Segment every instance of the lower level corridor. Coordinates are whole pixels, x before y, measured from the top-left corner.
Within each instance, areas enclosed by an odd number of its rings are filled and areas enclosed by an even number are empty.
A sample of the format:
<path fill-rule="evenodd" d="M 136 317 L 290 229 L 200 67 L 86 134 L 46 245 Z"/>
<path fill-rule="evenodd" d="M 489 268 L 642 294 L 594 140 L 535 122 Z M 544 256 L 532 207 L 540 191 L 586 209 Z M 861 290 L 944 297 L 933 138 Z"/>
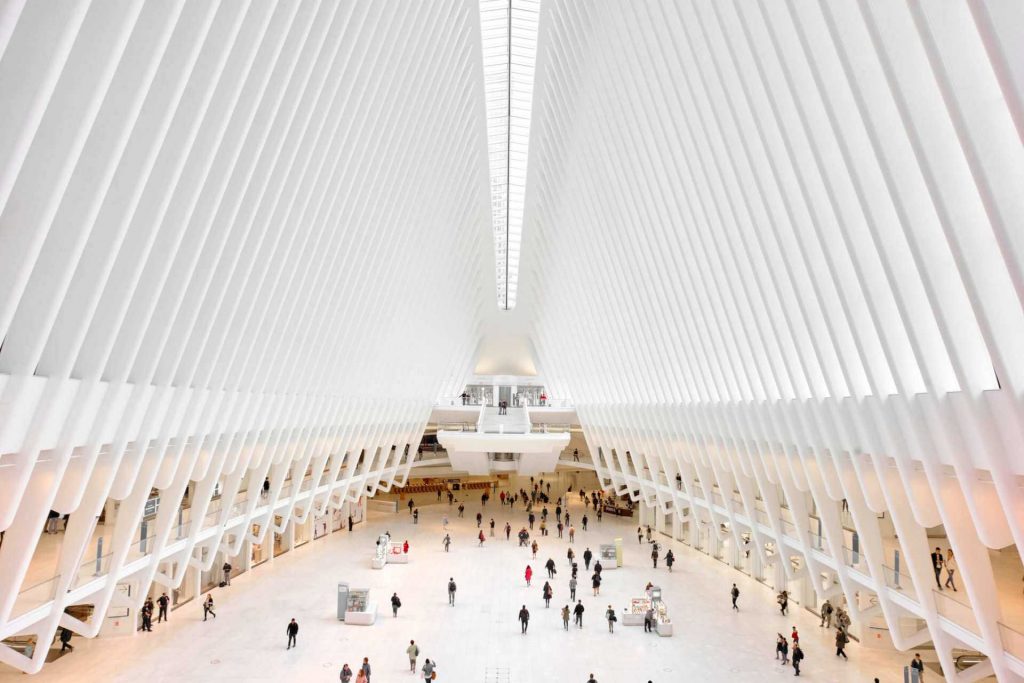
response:
<path fill-rule="evenodd" d="M 816 616 L 794 605 L 789 616 L 781 616 L 770 589 L 702 554 L 661 536 L 662 556 L 670 547 L 678 558 L 671 574 L 662 561 L 652 570 L 649 544 L 637 542 L 636 519 L 605 515 L 599 524 L 592 510 L 587 532 L 582 530 L 583 508 L 574 492 L 569 495 L 579 573 L 577 596 L 585 606 L 583 628 L 564 631 L 559 611 L 569 600 L 568 532 L 559 540 L 554 523 L 543 538 L 537 525 L 530 538 L 540 543 L 536 561 L 516 540 L 516 532 L 528 524 L 524 506 L 500 506 L 495 495 L 482 511 L 478 496 L 462 494 L 466 517 L 458 518 L 458 502 L 421 505 L 418 525 L 404 507 L 397 513 L 375 513 L 352 533 L 339 532 L 282 556 L 234 580 L 230 587 L 213 590 L 217 616 L 204 623 L 199 599 L 172 612 L 168 623 L 154 624 L 152 632 L 116 638 L 73 639 L 74 651 L 46 666 L 37 678 L 42 681 L 170 681 L 174 680 L 335 681 L 344 662 L 354 670 L 368 656 L 376 683 L 412 678 L 405 653 L 411 638 L 420 646 L 419 670 L 426 658 L 437 661 L 439 680 L 467 683 L 490 681 L 584 683 L 592 672 L 599 683 L 639 682 L 788 680 L 794 671 L 775 659 L 775 637 L 798 628 L 805 655 L 801 678 L 827 682 L 898 681 L 912 655 L 864 648 L 852 641 L 847 647 L 849 662 L 835 656 L 834 632 L 820 627 Z M 661 587 L 675 631 L 671 638 L 645 633 L 642 626 L 625 626 L 620 619 L 611 635 L 603 616 L 610 604 L 619 614 L 633 597 L 642 597 L 648 580 Z M 377 624 L 370 626 L 346 625 L 336 619 L 336 591 L 339 580 L 371 591 L 369 599 L 377 604 Z M 582 552 L 622 538 L 625 566 L 604 571 L 599 596 L 594 596 Z M 370 565 L 376 537 L 385 531 L 410 545 L 410 563 L 373 570 Z M 548 557 L 556 562 L 551 608 L 545 608 L 542 593 Z M 294 617 L 299 625 L 297 648 L 286 650 L 286 624 Z M 521 635 L 517 615 L 524 604 L 531 614 L 527 635 Z M 458 583 L 456 605 L 449 607 L 445 588 L 450 576 Z M 442 516 L 450 517 L 451 550 L 444 553 Z M 734 580 L 741 591 L 738 613 L 731 610 L 729 591 Z M 482 512 L 486 541 L 478 548 L 475 513 Z M 389 597 L 396 592 L 403 602 L 397 618 L 391 616 Z M 6 670 L 0 681 L 24 680 L 21 674 Z M 523 574 L 528 563 L 535 571 L 528 589 Z M 511 541 L 502 533 L 506 520 L 513 525 Z M 494 538 L 487 529 L 492 515 L 497 525 Z"/>

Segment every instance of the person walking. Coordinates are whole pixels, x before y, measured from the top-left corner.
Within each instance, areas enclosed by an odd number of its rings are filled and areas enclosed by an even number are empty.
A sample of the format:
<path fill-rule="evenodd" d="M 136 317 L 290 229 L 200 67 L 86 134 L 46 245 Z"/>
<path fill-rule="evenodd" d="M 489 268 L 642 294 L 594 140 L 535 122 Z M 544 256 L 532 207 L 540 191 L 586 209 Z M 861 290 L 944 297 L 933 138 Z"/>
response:
<path fill-rule="evenodd" d="M 159 623 L 165 620 L 168 620 L 168 610 L 170 599 L 165 591 L 157 600 L 158 610 L 158 617 L 157 622 Z"/>
<path fill-rule="evenodd" d="M 916 653 L 910 665 L 910 668 L 918 671 L 918 677 L 920 681 L 923 681 L 924 679 L 925 668 L 920 653 Z"/>
<path fill-rule="evenodd" d="M 956 592 L 957 590 L 954 579 L 954 575 L 956 571 L 957 565 L 954 556 L 952 548 L 947 549 L 947 554 L 944 563 L 947 575 L 947 579 L 944 587 L 951 588 Z"/>
<path fill-rule="evenodd" d="M 73 651 L 74 647 L 69 643 L 72 637 L 72 633 L 67 627 L 61 627 L 59 638 L 61 645 L 61 652 L 68 650 Z"/>
<path fill-rule="evenodd" d="M 637 531 L 638 543 L 638 544 L 642 544 L 643 542 L 643 532 L 642 527 L 638 527 Z"/>
<path fill-rule="evenodd" d="M 657 545 L 656 543 L 652 550 L 651 557 L 653 564 L 653 568 L 656 569 L 659 556 Z"/>
<path fill-rule="evenodd" d="M 548 574 L 548 578 L 553 578 L 555 573 L 555 563 L 553 559 L 549 558 L 545 564 L 545 568 L 547 569 Z"/>
<path fill-rule="evenodd" d="M 563 622 L 563 628 L 568 631 L 571 612 L 568 605 L 564 605 L 561 611 L 561 615 Z"/>
<path fill-rule="evenodd" d="M 569 539 L 569 543 L 573 543 L 574 542 L 575 530 L 574 526 L 569 526 L 568 530 L 569 536 L 568 541 Z"/>
<path fill-rule="evenodd" d="M 590 571 L 590 563 L 592 559 L 593 555 L 592 551 L 587 547 L 583 554 L 583 558 L 586 570 Z"/>
<path fill-rule="evenodd" d="M 563 538 L 563 532 L 564 526 L 561 521 L 559 521 L 556 526 L 558 533 L 558 538 Z"/>
<path fill-rule="evenodd" d="M 556 521 L 561 522 L 562 514 L 562 510 L 563 512 L 560 502 L 556 507 Z"/>
<path fill-rule="evenodd" d="M 796 626 L 792 626 L 791 639 L 794 644 L 795 645 L 799 643 L 799 639 L 800 637 Z"/>
<path fill-rule="evenodd" d="M 204 621 L 208 620 L 207 619 L 207 615 L 212 615 L 215 619 L 217 615 L 214 611 L 214 601 L 212 597 L 212 594 L 208 594 L 203 604 L 204 616 Z"/>
<path fill-rule="evenodd" d="M 345 663 L 342 668 L 340 672 L 340 679 L 341 683 L 351 683 L 352 679 L 353 673 L 351 669 L 347 663 Z"/>
<path fill-rule="evenodd" d="M 570 565 L 574 564 L 575 554 L 572 548 L 570 547 L 567 551 L 567 558 Z"/>
<path fill-rule="evenodd" d="M 588 519 L 588 515 L 584 514 L 581 520 L 582 527 L 583 531 L 587 530 Z"/>
<path fill-rule="evenodd" d="M 490 532 L 490 537 L 494 537 L 495 535 L 495 521 L 492 517 L 489 522 Z"/>
<path fill-rule="evenodd" d="M 435 672 L 437 667 L 436 661 L 432 661 L 428 658 L 429 659 L 425 659 L 425 663 L 422 669 L 423 676 L 423 680 L 432 680 L 436 678 Z"/>
<path fill-rule="evenodd" d="M 448 585 L 448 590 L 449 604 L 453 607 L 455 603 L 456 584 L 451 576 Z"/>
<path fill-rule="evenodd" d="M 518 619 L 521 624 L 521 634 L 526 634 L 528 626 L 529 618 L 529 612 L 524 604 L 518 614 Z"/>
<path fill-rule="evenodd" d="M 390 601 L 392 608 L 394 618 L 397 618 L 398 610 L 401 606 L 400 598 L 397 596 L 397 592 L 392 594 Z"/>
<path fill-rule="evenodd" d="M 785 637 L 780 634 L 779 635 L 780 642 L 778 647 L 781 654 L 782 664 L 785 665 L 789 663 L 789 646 L 788 642 Z"/>
<path fill-rule="evenodd" d="M 617 620 L 617 617 L 614 610 L 611 605 L 608 605 L 605 615 L 608 625 L 609 633 L 614 633 L 614 625 Z"/>
<path fill-rule="evenodd" d="M 413 521 L 414 525 L 418 525 L 419 512 L 417 507 L 413 512 Z"/>
<path fill-rule="evenodd" d="M 931 555 L 931 559 L 936 582 L 939 591 L 944 590 L 940 579 L 944 563 L 944 558 L 939 547 L 936 547 L 934 552 Z"/>
<path fill-rule="evenodd" d="M 569 582 L 570 594 L 570 599 L 575 601 L 576 597 L 577 579 L 574 577 L 572 577 Z"/>
<path fill-rule="evenodd" d="M 833 607 L 829 600 L 826 599 L 823 603 L 820 610 L 820 616 L 821 618 L 820 627 L 831 627 L 832 616 L 834 611 Z"/>
<path fill-rule="evenodd" d="M 534 540 L 531 545 L 532 555 L 532 559 L 536 559 L 539 546 L 538 541 Z"/>
<path fill-rule="evenodd" d="M 366 679 L 366 683 L 370 683 L 371 673 L 371 667 L 367 657 L 363 657 L 363 662 L 360 669 L 360 674 Z"/>
<path fill-rule="evenodd" d="M 449 552 L 449 550 L 451 543 L 451 538 L 449 534 L 446 534 L 443 540 L 443 544 L 445 552 Z"/>
<path fill-rule="evenodd" d="M 287 640 L 287 645 L 286 649 L 291 649 L 292 647 L 297 645 L 298 624 L 294 618 L 292 618 L 286 628 Z"/>
<path fill-rule="evenodd" d="M 509 522 L 506 522 L 505 528 L 506 538 L 507 541 L 510 540 L 510 536 L 512 528 Z"/>
<path fill-rule="evenodd" d="M 529 529 L 532 531 L 534 528 L 534 524 L 536 520 L 536 516 L 533 512 L 529 512 L 528 519 Z"/>
<path fill-rule="evenodd" d="M 548 608 L 550 607 L 550 601 L 553 593 L 552 588 L 548 582 L 545 583 L 542 589 L 542 595 L 545 602 L 545 607 Z"/>
<path fill-rule="evenodd" d="M 595 572 L 592 577 L 592 583 L 593 595 L 596 596 L 600 595 L 601 575 Z"/>
<path fill-rule="evenodd" d="M 533 575 L 533 571 L 531 565 L 527 565 L 525 569 L 525 580 L 528 587 L 531 585 L 531 580 Z M 534 555 L 535 557 L 535 552 Z"/>
<path fill-rule="evenodd" d="M 478 512 L 476 515 L 476 519 L 478 530 L 481 526 L 482 522 L 482 514 Z"/>
<path fill-rule="evenodd" d="M 800 676 L 800 669 L 801 663 L 804 658 L 804 654 L 798 643 L 793 643 L 792 659 L 792 665 L 794 669 L 794 676 Z"/>
<path fill-rule="evenodd" d="M 484 544 L 485 540 L 485 536 L 483 530 L 481 529 L 478 534 L 478 547 L 482 547 Z"/>
<path fill-rule="evenodd" d="M 671 573 L 673 564 L 674 564 L 675 558 L 673 551 L 669 549 L 665 556 L 665 563 Z"/>
<path fill-rule="evenodd" d="M 406 651 L 410 665 L 410 672 L 415 673 L 418 655 L 419 655 L 419 649 L 414 640 L 410 640 L 410 644 Z"/>
<path fill-rule="evenodd" d="M 578 448 L 574 448 L 573 453 L 573 461 L 579 462 L 579 453 Z"/>
<path fill-rule="evenodd" d="M 836 651 L 836 657 L 841 656 L 845 659 L 849 659 L 845 652 L 845 647 L 849 640 L 849 639 L 845 632 L 841 629 L 837 629 L 835 637 Z"/>
<path fill-rule="evenodd" d="M 575 623 L 578 627 L 578 628 L 582 629 L 582 624 L 583 614 L 585 610 L 581 600 L 577 602 L 577 603 L 573 611 Z"/>
<path fill-rule="evenodd" d="M 413 499 L 410 498 L 407 505 L 409 512 L 410 516 L 412 515 L 414 507 L 414 503 Z"/>
<path fill-rule="evenodd" d="M 779 593 L 777 597 L 777 602 L 780 608 L 780 615 L 786 615 L 788 611 L 788 593 L 784 590 Z"/>
<path fill-rule="evenodd" d="M 465 506 L 461 501 L 458 507 L 458 515 L 459 519 L 464 517 Z"/>
<path fill-rule="evenodd" d="M 598 559 L 597 563 L 596 561 L 594 567 L 594 572 L 598 574 L 599 575 L 601 575 L 603 568 L 603 567 Z"/>
<path fill-rule="evenodd" d="M 738 611 L 738 607 L 737 602 L 740 592 L 736 584 L 733 583 L 731 591 L 732 608 L 734 611 Z"/>
<path fill-rule="evenodd" d="M 540 532 L 542 537 L 548 535 L 548 531 L 546 521 L 542 518 L 539 525 Z"/>

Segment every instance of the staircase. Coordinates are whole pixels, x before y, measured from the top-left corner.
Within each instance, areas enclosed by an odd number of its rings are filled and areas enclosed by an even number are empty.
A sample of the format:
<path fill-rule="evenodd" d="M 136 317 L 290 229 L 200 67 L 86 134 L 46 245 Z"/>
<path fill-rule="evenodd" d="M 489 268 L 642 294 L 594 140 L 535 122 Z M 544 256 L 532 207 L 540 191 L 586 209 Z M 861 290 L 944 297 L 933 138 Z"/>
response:
<path fill-rule="evenodd" d="M 509 407 L 505 415 L 499 414 L 499 408 L 489 406 L 484 409 L 477 430 L 485 433 L 518 434 L 530 433 L 531 427 L 530 421 L 526 409 L 519 407 Z"/>

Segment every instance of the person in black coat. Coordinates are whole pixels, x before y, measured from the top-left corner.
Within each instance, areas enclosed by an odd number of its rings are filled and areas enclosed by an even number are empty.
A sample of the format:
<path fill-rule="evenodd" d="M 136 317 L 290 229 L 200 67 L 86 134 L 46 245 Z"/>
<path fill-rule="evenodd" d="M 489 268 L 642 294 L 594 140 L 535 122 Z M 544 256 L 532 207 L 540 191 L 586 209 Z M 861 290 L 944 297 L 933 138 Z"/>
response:
<path fill-rule="evenodd" d="M 590 568 L 590 563 L 592 559 L 593 555 L 592 551 L 587 547 L 583 554 L 583 557 L 586 569 L 589 570 Z"/>
<path fill-rule="evenodd" d="M 393 593 L 390 600 L 393 612 L 393 615 L 396 619 L 398 610 L 401 606 L 401 602 L 399 596 L 398 598 L 397 593 Z"/>
<path fill-rule="evenodd" d="M 529 616 L 529 612 L 524 604 L 519 612 L 518 618 L 521 623 L 521 633 L 526 634 L 528 626 Z"/>
<path fill-rule="evenodd" d="M 585 610 L 584 606 L 582 605 L 582 601 L 578 601 L 578 602 L 573 611 L 574 615 L 574 619 L 576 624 L 579 628 L 582 628 L 582 620 L 583 614 Z"/>
<path fill-rule="evenodd" d="M 288 639 L 287 649 L 290 649 L 297 644 L 298 625 L 295 619 L 293 617 L 286 628 L 286 631 Z"/>

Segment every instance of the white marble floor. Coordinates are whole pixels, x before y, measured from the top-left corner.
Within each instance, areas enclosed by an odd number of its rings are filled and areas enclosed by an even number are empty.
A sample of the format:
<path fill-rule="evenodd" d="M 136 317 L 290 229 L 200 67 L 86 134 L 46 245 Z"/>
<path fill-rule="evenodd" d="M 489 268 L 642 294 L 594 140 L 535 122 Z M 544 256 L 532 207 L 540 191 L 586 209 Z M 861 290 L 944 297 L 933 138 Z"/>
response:
<path fill-rule="evenodd" d="M 538 559 L 499 532 L 507 518 L 518 529 L 527 514 L 491 503 L 484 512 L 495 517 L 500 536 L 477 548 L 475 519 L 480 503 L 471 501 L 461 521 L 445 506 L 422 507 L 420 525 L 413 526 L 407 513 L 374 516 L 352 534 L 337 533 L 286 554 L 214 592 L 219 617 L 203 623 L 199 600 L 185 605 L 151 633 L 94 640 L 75 638 L 76 651 L 46 666 L 36 681 L 198 681 L 203 680 L 290 681 L 335 681 L 344 661 L 354 667 L 367 655 L 372 663 L 375 683 L 412 679 L 404 652 L 410 638 L 418 641 L 423 656 L 438 661 L 438 679 L 462 683 L 484 683 L 487 668 L 507 667 L 511 683 L 545 682 L 584 683 L 592 671 L 599 682 L 753 681 L 784 680 L 794 673 L 774 660 L 775 634 L 799 626 L 806 655 L 802 678 L 820 681 L 897 681 L 909 656 L 848 645 L 849 661 L 836 660 L 832 638 L 810 613 L 796 608 L 788 618 L 779 615 L 770 590 L 706 556 L 677 543 L 669 543 L 678 558 L 674 573 L 650 567 L 649 545 L 637 545 L 634 522 L 607 517 L 585 533 L 577 527 L 576 553 L 622 536 L 625 548 L 625 568 L 605 572 L 600 597 L 594 597 L 581 561 L 579 594 L 587 610 L 582 630 L 563 631 L 558 609 L 568 601 L 567 539 L 542 538 Z M 607 605 L 624 606 L 630 597 L 639 596 L 648 580 L 661 585 L 675 625 L 675 637 L 662 638 L 644 633 L 642 627 L 619 626 L 610 635 L 602 616 Z M 336 583 L 341 580 L 370 589 L 380 611 L 376 626 L 349 626 L 336 620 Z M 377 534 L 387 528 L 395 540 L 409 539 L 412 562 L 372 571 L 369 561 Z M 558 568 L 551 609 L 545 609 L 541 595 L 547 557 L 555 558 Z M 454 541 L 450 554 L 443 553 L 440 517 L 445 511 L 452 516 Z M 285 626 L 292 616 L 299 621 L 298 648 L 286 650 Z M 521 636 L 516 613 L 526 603 L 532 616 L 528 635 Z M 730 610 L 728 593 L 733 580 L 741 587 L 740 613 Z M 447 606 L 446 586 L 449 575 L 459 583 L 457 606 Z M 404 603 L 397 619 L 392 619 L 387 599 L 396 590 Z M 527 563 L 536 570 L 532 589 L 526 587 L 522 574 Z M 0 673 L 0 681 L 26 680 L 7 668 Z M 583 508 L 574 503 L 571 511 L 578 522 Z"/>

